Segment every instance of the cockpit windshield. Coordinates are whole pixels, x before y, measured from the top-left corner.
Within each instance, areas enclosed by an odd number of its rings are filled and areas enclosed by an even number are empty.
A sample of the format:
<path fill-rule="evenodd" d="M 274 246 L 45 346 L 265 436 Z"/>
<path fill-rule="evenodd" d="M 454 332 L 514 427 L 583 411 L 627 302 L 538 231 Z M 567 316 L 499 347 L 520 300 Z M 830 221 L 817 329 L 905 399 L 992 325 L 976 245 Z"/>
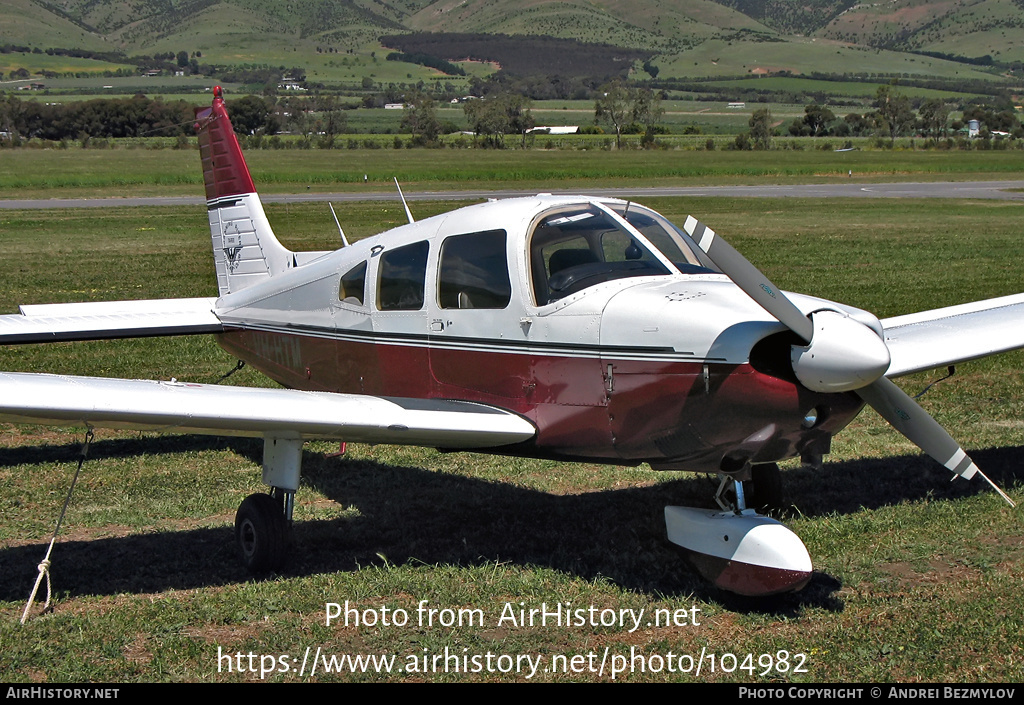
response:
<path fill-rule="evenodd" d="M 614 218 L 597 206 L 589 204 L 559 209 L 546 215 L 537 223 L 530 241 L 531 264 L 535 295 L 539 305 L 549 303 L 596 284 L 621 278 L 667 274 L 671 271 L 653 253 Z"/>
<path fill-rule="evenodd" d="M 686 243 L 686 238 L 666 220 L 652 211 L 633 206 L 627 209 L 626 204 L 614 204 L 609 206 L 644 237 L 638 238 L 616 218 L 596 205 L 589 204 L 557 209 L 547 214 L 536 224 L 530 240 L 531 273 L 537 305 L 545 305 L 599 283 L 625 278 L 671 274 L 672 270 L 663 261 L 670 261 L 682 272 L 712 272 Z M 651 244 L 661 252 L 662 258 L 650 250 Z"/>
<path fill-rule="evenodd" d="M 686 234 L 664 217 L 646 208 L 629 203 L 606 204 L 637 230 L 684 274 L 719 272 L 718 270 L 698 248 L 694 247 Z"/>

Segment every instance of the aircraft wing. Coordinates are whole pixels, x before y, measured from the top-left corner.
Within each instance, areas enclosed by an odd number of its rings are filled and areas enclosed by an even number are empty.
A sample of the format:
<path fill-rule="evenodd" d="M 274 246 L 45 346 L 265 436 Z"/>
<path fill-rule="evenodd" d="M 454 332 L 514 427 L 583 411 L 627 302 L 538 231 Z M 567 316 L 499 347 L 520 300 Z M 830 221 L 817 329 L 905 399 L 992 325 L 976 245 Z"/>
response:
<path fill-rule="evenodd" d="M 214 312 L 215 298 L 172 299 L 33 305 L 20 306 L 20 314 L 0 315 L 0 344 L 35 343 L 191 334 L 217 333 L 224 329 Z"/>
<path fill-rule="evenodd" d="M 885 375 L 890 378 L 979 358 L 1024 347 L 1024 293 L 890 318 L 881 321 L 892 362 Z"/>
<path fill-rule="evenodd" d="M 532 438 L 536 430 L 530 422 L 513 413 L 485 405 L 466 402 L 390 398 L 281 389 L 252 388 L 155 381 L 80 377 L 29 373 L 0 373 L 0 421 L 259 437 L 268 436 L 430 446 L 449 448 L 485 448 L 517 443 Z M 0 344 L 35 343 L 221 332 L 225 328 L 213 311 L 216 298 L 192 298 L 21 306 L 20 314 L 0 315 Z"/>
<path fill-rule="evenodd" d="M 490 406 L 468 402 L 390 398 L 282 389 L 249 388 L 164 381 L 94 378 L 32 373 L 0 373 L 0 421 L 180 432 L 214 435 L 267 436 L 302 439 L 335 439 L 354 442 L 418 445 L 448 448 L 480 448 L 514 444 L 532 438 L 536 430 L 529 421 L 513 413 Z"/>

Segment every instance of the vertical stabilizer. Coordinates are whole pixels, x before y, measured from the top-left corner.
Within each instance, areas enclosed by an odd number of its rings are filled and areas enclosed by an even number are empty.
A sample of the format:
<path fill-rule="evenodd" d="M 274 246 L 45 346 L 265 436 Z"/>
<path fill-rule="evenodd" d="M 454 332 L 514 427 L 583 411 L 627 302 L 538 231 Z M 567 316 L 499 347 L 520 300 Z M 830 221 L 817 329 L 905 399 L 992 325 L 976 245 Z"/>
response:
<path fill-rule="evenodd" d="M 266 217 L 226 111 L 221 88 L 215 87 L 212 107 L 196 109 L 196 129 L 198 133 L 215 264 L 220 295 L 238 291 L 289 269 L 294 264 L 293 254 L 277 240 Z"/>

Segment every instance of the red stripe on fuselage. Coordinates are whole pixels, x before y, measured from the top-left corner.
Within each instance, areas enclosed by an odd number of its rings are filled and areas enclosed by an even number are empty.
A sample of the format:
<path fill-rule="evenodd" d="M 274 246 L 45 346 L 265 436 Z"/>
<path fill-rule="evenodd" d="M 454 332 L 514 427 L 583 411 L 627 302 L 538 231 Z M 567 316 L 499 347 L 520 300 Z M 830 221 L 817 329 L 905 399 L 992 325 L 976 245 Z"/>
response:
<path fill-rule="evenodd" d="M 853 394 L 820 394 L 753 370 L 749 365 L 709 365 L 706 377 L 702 362 L 642 361 L 560 355 L 518 350 L 510 352 L 429 347 L 426 339 L 408 342 L 367 335 L 366 340 L 251 330 L 235 330 L 218 336 L 221 346 L 289 388 L 414 398 L 454 399 L 484 403 L 520 413 L 535 423 L 539 430 L 533 446 L 537 455 L 588 458 L 609 463 L 674 462 L 694 471 L 716 472 L 724 455 L 768 429 L 753 461 L 767 462 L 797 455 L 810 441 L 841 430 L 861 409 L 861 401 Z M 822 410 L 823 421 L 810 432 L 799 425 L 805 413 L 814 406 Z"/>

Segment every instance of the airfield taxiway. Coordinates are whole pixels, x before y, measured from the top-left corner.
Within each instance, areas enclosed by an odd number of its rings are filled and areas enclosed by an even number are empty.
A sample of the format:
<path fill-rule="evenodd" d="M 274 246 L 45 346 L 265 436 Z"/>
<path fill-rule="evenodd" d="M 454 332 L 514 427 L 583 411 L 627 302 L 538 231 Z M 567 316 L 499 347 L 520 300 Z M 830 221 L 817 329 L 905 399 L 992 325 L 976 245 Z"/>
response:
<path fill-rule="evenodd" d="M 916 198 L 1024 200 L 1024 180 L 998 181 L 929 182 L 911 183 L 849 183 L 739 186 L 600 188 L 562 189 L 550 191 L 555 194 L 575 194 L 585 192 L 589 195 L 625 198 L 680 197 L 723 197 L 776 198 L 789 197 L 812 198 Z M 206 200 L 198 196 L 180 197 L 70 198 L 0 200 L 0 209 L 37 209 L 127 206 L 163 206 L 202 205 Z M 400 201 L 397 190 L 374 192 L 270 194 L 261 192 L 260 197 L 264 203 L 382 201 Z M 461 200 L 483 200 L 489 198 L 506 198 L 535 195 L 537 190 L 509 189 L 505 190 L 454 190 L 406 192 L 406 199 L 412 201 Z"/>

